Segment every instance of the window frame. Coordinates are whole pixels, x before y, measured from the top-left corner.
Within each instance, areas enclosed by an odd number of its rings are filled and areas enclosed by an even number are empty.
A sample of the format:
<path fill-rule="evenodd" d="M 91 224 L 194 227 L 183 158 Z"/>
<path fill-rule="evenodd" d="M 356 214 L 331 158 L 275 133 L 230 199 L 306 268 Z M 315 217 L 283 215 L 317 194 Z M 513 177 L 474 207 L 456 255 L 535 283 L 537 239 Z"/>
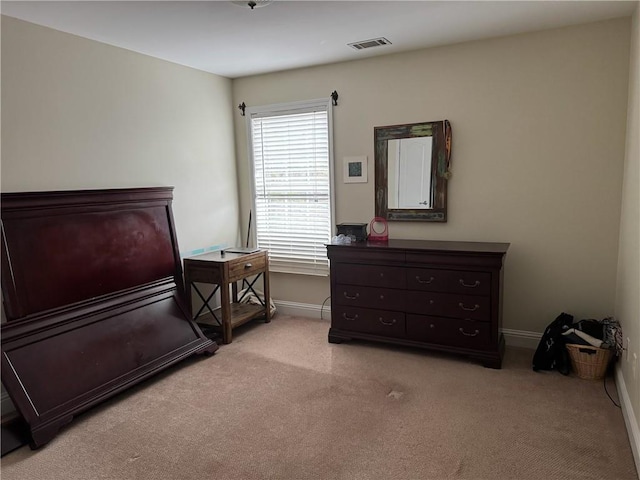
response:
<path fill-rule="evenodd" d="M 329 237 L 326 242 L 329 243 L 335 224 L 335 176 L 333 142 L 333 106 L 330 98 L 319 98 L 321 99 L 306 100 L 250 107 L 246 107 L 247 157 L 249 165 L 251 204 L 255 226 L 251 233 L 253 244 L 257 246 L 257 222 L 256 199 L 257 201 L 255 170 L 254 147 L 252 121 L 254 117 L 266 117 L 308 112 L 314 109 L 322 109 L 327 111 L 328 158 L 329 178 Z M 327 258 L 327 266 L 323 269 L 310 269 L 306 271 L 293 271 L 282 267 L 269 265 L 272 272 L 317 276 L 329 276 L 329 267 Z"/>

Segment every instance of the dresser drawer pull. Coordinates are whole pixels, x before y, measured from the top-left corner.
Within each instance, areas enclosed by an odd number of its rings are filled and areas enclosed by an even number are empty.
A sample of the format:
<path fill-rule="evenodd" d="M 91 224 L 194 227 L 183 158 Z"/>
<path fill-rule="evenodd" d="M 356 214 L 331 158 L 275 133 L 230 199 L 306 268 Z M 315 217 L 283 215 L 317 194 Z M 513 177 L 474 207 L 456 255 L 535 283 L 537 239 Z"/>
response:
<path fill-rule="evenodd" d="M 465 287 L 472 288 L 478 287 L 480 285 L 480 281 L 476 280 L 473 284 L 466 284 L 463 279 L 459 279 L 460 286 L 461 285 Z"/>
<path fill-rule="evenodd" d="M 346 293 L 348 292 L 343 292 L 344 297 L 351 300 L 359 298 L 359 293 L 356 293 L 355 296 L 350 296 Z"/>
<path fill-rule="evenodd" d="M 474 337 L 478 335 L 480 333 L 477 329 L 473 332 L 475 333 L 469 333 L 465 332 L 463 328 L 461 328 L 463 327 L 459 328 L 459 332 L 466 336 L 470 337 Z"/>
<path fill-rule="evenodd" d="M 382 317 L 379 317 L 379 321 L 384 325 L 390 326 L 396 323 L 396 319 L 394 318 L 389 322 L 385 322 Z"/>
<path fill-rule="evenodd" d="M 467 311 L 475 311 L 481 307 L 477 304 L 476 304 L 472 307 L 466 307 L 463 303 L 459 303 L 459 307 L 464 310 Z"/>
<path fill-rule="evenodd" d="M 422 280 L 420 276 L 417 276 L 415 277 L 418 283 L 423 284 L 430 284 L 436 279 L 432 276 L 428 279 L 430 280 Z"/>
<path fill-rule="evenodd" d="M 342 314 L 342 315 L 345 320 L 353 321 L 357 319 L 358 318 L 358 314 L 356 314 L 352 317 L 350 317 L 345 313 Z"/>
<path fill-rule="evenodd" d="M 244 265 L 244 268 L 247 269 L 252 268 L 253 265 L 250 263 L 248 263 Z"/>

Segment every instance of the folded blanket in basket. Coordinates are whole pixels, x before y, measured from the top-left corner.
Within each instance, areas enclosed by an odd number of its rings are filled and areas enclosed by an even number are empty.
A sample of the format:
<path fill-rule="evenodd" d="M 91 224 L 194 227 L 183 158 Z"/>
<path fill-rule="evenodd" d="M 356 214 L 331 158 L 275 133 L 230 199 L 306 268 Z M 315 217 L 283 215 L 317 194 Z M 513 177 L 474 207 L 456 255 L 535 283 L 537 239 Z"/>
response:
<path fill-rule="evenodd" d="M 589 345 L 599 348 L 603 345 L 603 341 L 596 338 L 580 330 L 573 328 L 571 328 L 566 331 L 562 333 L 567 343 L 574 343 L 578 344 Z"/>

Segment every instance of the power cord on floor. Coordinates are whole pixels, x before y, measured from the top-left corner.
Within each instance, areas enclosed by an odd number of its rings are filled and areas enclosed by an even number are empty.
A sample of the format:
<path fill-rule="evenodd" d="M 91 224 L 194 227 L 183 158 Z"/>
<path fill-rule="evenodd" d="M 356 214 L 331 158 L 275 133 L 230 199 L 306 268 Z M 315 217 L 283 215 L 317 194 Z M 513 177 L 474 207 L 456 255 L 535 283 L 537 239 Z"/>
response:
<path fill-rule="evenodd" d="M 325 304 L 331 297 L 332 296 L 328 296 L 323 302 L 321 306 L 320 318 L 321 320 L 323 319 L 322 312 L 323 314 L 323 309 L 325 305 Z"/>
<path fill-rule="evenodd" d="M 616 402 L 609 393 L 607 387 L 607 379 L 608 375 L 605 375 L 603 379 L 604 390 L 611 401 L 616 407 L 621 408 L 621 405 L 617 403 Z"/>

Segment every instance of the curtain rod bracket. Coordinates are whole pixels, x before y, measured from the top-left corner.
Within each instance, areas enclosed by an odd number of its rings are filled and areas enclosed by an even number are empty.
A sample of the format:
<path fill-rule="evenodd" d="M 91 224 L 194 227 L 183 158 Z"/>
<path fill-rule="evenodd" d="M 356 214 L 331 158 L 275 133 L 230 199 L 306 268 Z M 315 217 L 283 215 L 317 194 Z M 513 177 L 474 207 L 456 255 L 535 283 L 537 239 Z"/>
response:
<path fill-rule="evenodd" d="M 238 105 L 238 107 L 241 111 L 241 115 L 244 116 L 245 116 L 245 110 L 246 106 L 244 102 L 242 102 L 242 103 Z"/>
<path fill-rule="evenodd" d="M 331 94 L 332 102 L 333 100 L 333 105 L 336 106 L 339 104 L 337 102 L 338 98 L 338 94 L 336 90 L 334 90 Z"/>

